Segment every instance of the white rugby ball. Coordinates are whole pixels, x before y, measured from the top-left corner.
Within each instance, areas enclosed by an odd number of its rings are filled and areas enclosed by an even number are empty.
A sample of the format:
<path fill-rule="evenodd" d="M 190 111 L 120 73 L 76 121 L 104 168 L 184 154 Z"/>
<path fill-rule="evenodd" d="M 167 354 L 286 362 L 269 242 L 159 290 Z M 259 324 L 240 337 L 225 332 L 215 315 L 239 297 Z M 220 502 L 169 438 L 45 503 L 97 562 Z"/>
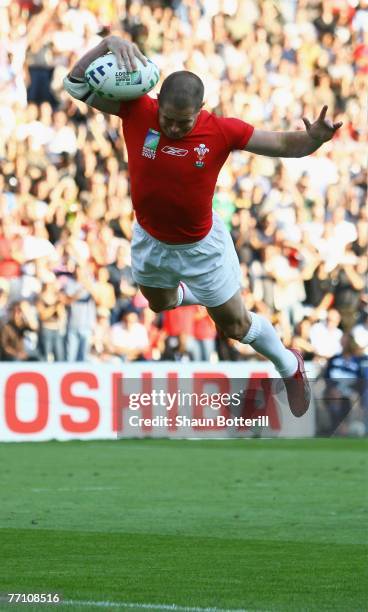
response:
<path fill-rule="evenodd" d="M 85 73 L 85 77 L 90 89 L 101 97 L 119 101 L 138 98 L 153 89 L 159 79 L 159 69 L 151 60 L 147 60 L 146 66 L 136 57 L 137 70 L 128 73 L 125 67 L 119 68 L 114 54 L 109 53 L 94 60 L 88 67 Z"/>

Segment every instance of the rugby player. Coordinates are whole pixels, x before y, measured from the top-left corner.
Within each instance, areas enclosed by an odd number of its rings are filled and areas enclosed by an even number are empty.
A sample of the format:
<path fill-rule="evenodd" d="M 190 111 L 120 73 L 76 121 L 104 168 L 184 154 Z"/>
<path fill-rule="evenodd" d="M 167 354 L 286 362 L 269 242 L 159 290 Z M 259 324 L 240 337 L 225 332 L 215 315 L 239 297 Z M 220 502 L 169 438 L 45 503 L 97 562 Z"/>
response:
<path fill-rule="evenodd" d="M 317 120 L 312 123 L 304 117 L 305 131 L 288 132 L 262 131 L 239 119 L 219 117 L 203 109 L 204 86 L 199 77 L 190 71 L 176 71 L 165 78 L 156 100 L 147 95 L 128 102 L 109 101 L 90 91 L 84 77 L 85 71 L 93 60 L 109 52 L 115 54 L 119 67 L 136 70 L 136 56 L 146 64 L 146 59 L 135 44 L 116 36 L 108 36 L 76 63 L 64 81 L 64 87 L 72 96 L 101 111 L 120 117 L 127 149 L 132 201 L 136 216 L 132 242 L 132 269 L 134 278 L 153 311 L 158 312 L 189 304 L 203 304 L 218 328 L 225 336 L 250 345 L 260 354 L 272 361 L 284 381 L 291 411 L 296 416 L 301 416 L 307 411 L 310 401 L 310 388 L 301 354 L 284 346 L 274 328 L 264 316 L 246 310 L 241 296 L 240 266 L 231 237 L 220 218 L 212 209 L 212 199 L 219 172 L 231 151 L 243 150 L 256 154 L 280 157 L 301 157 L 311 154 L 332 137 L 342 124 L 326 120 L 327 106 L 323 107 Z"/>

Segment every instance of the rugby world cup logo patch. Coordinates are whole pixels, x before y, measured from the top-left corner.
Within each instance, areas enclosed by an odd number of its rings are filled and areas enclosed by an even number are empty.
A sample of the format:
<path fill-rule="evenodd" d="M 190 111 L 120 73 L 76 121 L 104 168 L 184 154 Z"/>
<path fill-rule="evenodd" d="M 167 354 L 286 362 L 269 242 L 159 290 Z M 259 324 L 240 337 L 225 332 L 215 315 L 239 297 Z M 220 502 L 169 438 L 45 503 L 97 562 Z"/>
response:
<path fill-rule="evenodd" d="M 205 144 L 202 143 L 197 146 L 199 147 L 195 147 L 194 150 L 197 154 L 197 159 L 195 163 L 196 168 L 197 167 L 203 167 L 205 164 L 204 159 L 205 155 L 209 152 L 209 148 L 207 148 Z"/>
<path fill-rule="evenodd" d="M 142 150 L 142 156 L 146 157 L 150 159 L 154 159 L 156 155 L 157 150 L 161 134 L 155 130 L 150 128 L 147 132 L 144 142 Z"/>
<path fill-rule="evenodd" d="M 116 84 L 117 88 L 119 86 L 134 85 L 138 85 L 142 83 L 142 75 L 141 71 L 125 72 L 127 71 L 120 71 L 115 73 Z"/>

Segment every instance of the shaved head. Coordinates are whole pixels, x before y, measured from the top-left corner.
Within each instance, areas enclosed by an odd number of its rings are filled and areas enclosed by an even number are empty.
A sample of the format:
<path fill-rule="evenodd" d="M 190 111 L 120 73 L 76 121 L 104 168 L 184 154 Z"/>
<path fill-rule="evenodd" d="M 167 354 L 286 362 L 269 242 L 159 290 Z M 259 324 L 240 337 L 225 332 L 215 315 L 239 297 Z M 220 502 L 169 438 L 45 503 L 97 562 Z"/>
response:
<path fill-rule="evenodd" d="M 201 108 L 203 102 L 204 90 L 203 82 L 197 75 L 189 71 L 178 71 L 169 75 L 163 82 L 159 96 L 159 102 L 160 106 L 169 105 L 179 110 L 191 108 L 197 110 Z"/>

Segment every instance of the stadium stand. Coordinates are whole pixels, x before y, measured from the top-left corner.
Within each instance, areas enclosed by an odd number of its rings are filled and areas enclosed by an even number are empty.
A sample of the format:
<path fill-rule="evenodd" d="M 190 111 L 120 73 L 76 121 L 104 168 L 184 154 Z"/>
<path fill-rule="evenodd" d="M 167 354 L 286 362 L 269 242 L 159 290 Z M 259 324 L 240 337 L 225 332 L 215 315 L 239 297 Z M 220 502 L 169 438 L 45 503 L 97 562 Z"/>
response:
<path fill-rule="evenodd" d="M 206 108 L 220 115 L 235 116 L 264 129 L 303 129 L 301 117 L 317 117 L 323 104 L 329 104 L 329 114 L 345 123 L 336 138 L 306 159 L 277 159 L 234 152 L 220 175 L 213 206 L 223 216 L 233 237 L 242 266 L 244 299 L 249 309 L 267 314 L 278 328 L 285 342 L 322 364 L 341 351 L 341 336 L 351 331 L 363 353 L 368 354 L 366 324 L 368 308 L 367 277 L 368 216 L 365 160 L 366 82 L 368 67 L 368 10 L 366 0 L 313 1 L 193 0 L 162 2 L 73 0 L 67 1 L 3 0 L 0 5 L 0 340 L 1 359 L 69 361 L 229 359 L 240 360 L 255 356 L 249 347 L 217 337 L 203 308 L 180 308 L 160 316 L 152 314 L 132 281 L 129 248 L 134 216 L 129 193 L 126 152 L 118 118 L 105 116 L 71 99 L 62 89 L 62 80 L 76 59 L 110 31 L 132 38 L 160 68 L 162 79 L 174 70 L 189 69 L 199 74 L 206 86 Z M 9 354 L 9 332 L 17 338 L 17 356 Z"/>

